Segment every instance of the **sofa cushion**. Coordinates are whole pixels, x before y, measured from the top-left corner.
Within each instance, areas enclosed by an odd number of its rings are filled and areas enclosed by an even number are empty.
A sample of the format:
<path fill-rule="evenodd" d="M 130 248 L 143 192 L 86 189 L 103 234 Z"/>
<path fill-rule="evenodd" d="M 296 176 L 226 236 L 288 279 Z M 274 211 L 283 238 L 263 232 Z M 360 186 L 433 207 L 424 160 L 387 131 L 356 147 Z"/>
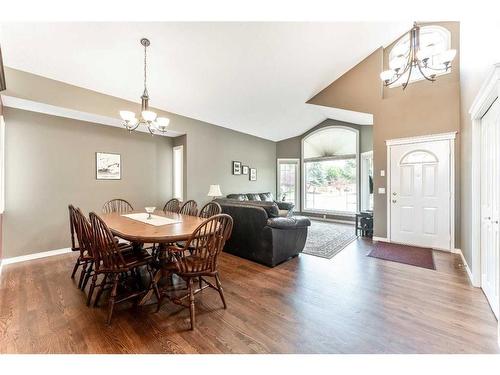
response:
<path fill-rule="evenodd" d="M 268 192 L 264 193 L 259 193 L 260 199 L 263 201 L 271 202 L 274 201 L 272 193 Z"/>
<path fill-rule="evenodd" d="M 246 194 L 230 194 L 226 196 L 228 197 L 226 198 L 233 199 L 240 201 L 248 201 L 248 198 Z"/>
<path fill-rule="evenodd" d="M 284 210 L 291 211 L 294 207 L 294 203 L 288 202 L 276 202 L 280 210 Z"/>
<path fill-rule="evenodd" d="M 248 199 L 248 200 L 253 201 L 261 201 L 260 195 L 255 193 L 250 193 L 246 194 L 246 195 Z"/>
<path fill-rule="evenodd" d="M 300 216 L 295 216 L 291 217 L 287 217 L 269 218 L 267 225 L 270 227 L 278 229 L 289 229 L 301 227 L 307 227 L 311 225 L 310 219 L 306 217 Z"/>

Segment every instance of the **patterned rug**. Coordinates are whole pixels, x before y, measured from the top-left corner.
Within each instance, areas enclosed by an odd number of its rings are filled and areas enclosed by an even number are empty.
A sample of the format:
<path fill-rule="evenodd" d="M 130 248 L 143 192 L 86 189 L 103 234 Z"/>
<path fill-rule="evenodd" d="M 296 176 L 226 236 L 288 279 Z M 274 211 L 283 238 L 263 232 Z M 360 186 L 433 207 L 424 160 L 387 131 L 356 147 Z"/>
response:
<path fill-rule="evenodd" d="M 311 220 L 311 225 L 308 231 L 308 235 L 303 253 L 324 258 L 331 259 L 342 250 L 350 243 L 357 238 L 354 229 L 354 225 L 315 220 Z"/>

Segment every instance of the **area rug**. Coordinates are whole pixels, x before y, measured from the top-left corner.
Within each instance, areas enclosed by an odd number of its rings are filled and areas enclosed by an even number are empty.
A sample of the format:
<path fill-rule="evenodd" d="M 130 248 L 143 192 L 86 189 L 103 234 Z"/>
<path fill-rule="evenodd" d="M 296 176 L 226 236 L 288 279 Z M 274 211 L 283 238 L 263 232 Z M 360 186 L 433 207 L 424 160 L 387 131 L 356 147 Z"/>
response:
<path fill-rule="evenodd" d="M 324 258 L 331 259 L 342 250 L 350 243 L 358 237 L 355 234 L 354 225 L 315 220 L 311 220 L 311 226 L 309 227 L 307 239 L 303 253 Z"/>
<path fill-rule="evenodd" d="M 434 262 L 432 249 L 428 248 L 423 248 L 405 245 L 381 242 L 377 242 L 374 247 L 368 255 L 368 256 L 381 259 L 415 266 L 435 270 L 435 266 Z"/>

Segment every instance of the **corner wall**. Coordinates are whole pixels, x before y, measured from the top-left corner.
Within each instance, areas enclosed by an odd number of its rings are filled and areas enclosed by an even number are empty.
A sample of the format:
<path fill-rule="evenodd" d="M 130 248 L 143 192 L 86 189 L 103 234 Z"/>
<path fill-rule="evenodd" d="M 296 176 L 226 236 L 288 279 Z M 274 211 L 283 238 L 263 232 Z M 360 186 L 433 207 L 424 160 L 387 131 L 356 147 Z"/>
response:
<path fill-rule="evenodd" d="M 302 135 L 283 140 L 276 143 L 276 158 L 290 158 L 301 159 L 301 143 L 303 138 L 307 137 L 310 133 L 322 128 L 332 126 L 341 126 L 353 128 L 359 131 L 359 149 L 360 154 L 369 151 L 373 150 L 373 126 L 360 125 L 329 119 L 328 119 L 310 129 Z M 328 218 L 341 219 L 345 219 L 345 216 L 327 215 Z M 300 195 L 299 200 L 302 200 L 303 192 L 303 187 L 301 182 L 299 187 L 300 191 Z M 302 181 L 302 176 L 300 176 L 299 181 Z M 301 173 L 302 168 L 300 168 L 299 173 Z M 307 214 L 313 216 L 315 214 Z"/>
<path fill-rule="evenodd" d="M 469 111 L 474 100 L 481 86 L 493 68 L 493 64 L 500 63 L 500 49 L 498 45 L 498 37 L 500 33 L 500 23 L 483 20 L 470 22 L 466 21 L 461 23 L 461 58 L 462 62 L 460 71 L 461 89 L 461 159 L 462 172 L 461 177 L 461 200 L 462 206 L 461 227 L 465 230 L 461 231 L 461 250 L 469 266 L 472 267 L 472 245 L 471 230 L 472 194 L 471 182 L 472 174 L 472 124 Z"/>
<path fill-rule="evenodd" d="M 312 98 L 308 103 L 374 114 L 373 132 L 374 170 L 374 235 L 382 238 L 387 236 L 387 213 L 386 194 L 377 194 L 378 188 L 385 187 L 387 192 L 386 177 L 380 177 L 380 171 L 387 169 L 387 159 L 385 141 L 390 139 L 456 131 L 460 131 L 460 24 L 456 22 L 431 23 L 446 27 L 451 33 L 451 47 L 458 51 L 451 73 L 438 77 L 435 82 L 420 81 L 412 83 L 403 91 L 401 87 L 384 88 L 379 76 L 387 62 L 387 58 L 383 59 L 393 45 L 376 50 L 368 57 Z M 460 135 L 456 139 L 455 162 L 455 246 L 460 247 Z"/>

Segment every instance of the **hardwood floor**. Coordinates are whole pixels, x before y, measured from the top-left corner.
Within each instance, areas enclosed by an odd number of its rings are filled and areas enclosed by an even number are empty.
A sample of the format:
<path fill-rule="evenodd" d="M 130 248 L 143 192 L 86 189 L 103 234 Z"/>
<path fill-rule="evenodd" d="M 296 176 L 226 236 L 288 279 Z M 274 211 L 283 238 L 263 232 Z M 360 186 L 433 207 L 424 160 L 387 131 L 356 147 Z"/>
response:
<path fill-rule="evenodd" d="M 157 314 L 153 305 L 136 310 L 126 305 L 117 307 L 111 328 L 105 325 L 106 308 L 86 308 L 84 295 L 69 277 L 76 253 L 3 266 L 0 287 L 0 353 L 498 353 L 495 319 L 480 289 L 471 287 L 457 255 L 435 252 L 436 271 L 366 257 L 372 242 L 359 239 L 329 261 L 304 254 L 273 269 L 224 253 L 221 258 L 220 271 L 229 309 L 224 310 L 217 292 L 207 289 L 197 296 L 197 330 L 189 331 L 189 311 L 167 303 Z"/>

